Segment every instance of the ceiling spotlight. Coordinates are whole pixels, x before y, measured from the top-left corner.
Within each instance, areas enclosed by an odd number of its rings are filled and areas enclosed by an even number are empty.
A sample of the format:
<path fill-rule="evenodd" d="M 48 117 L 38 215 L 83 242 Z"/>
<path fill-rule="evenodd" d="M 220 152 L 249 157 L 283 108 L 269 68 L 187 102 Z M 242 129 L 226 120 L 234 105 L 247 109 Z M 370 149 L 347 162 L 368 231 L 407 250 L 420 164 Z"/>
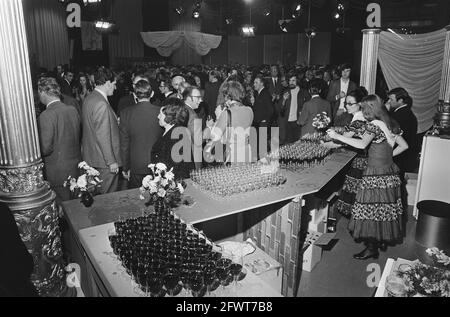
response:
<path fill-rule="evenodd" d="M 182 15 L 184 13 L 184 9 L 183 6 L 179 6 L 175 8 L 175 12 L 179 15 Z"/>
<path fill-rule="evenodd" d="M 333 19 L 338 20 L 340 20 L 342 18 L 342 14 L 338 11 L 334 11 L 332 15 Z"/>
<path fill-rule="evenodd" d="M 303 13 L 303 5 L 302 7 L 301 3 L 296 3 L 293 8 L 292 14 L 292 18 L 296 19 L 297 18 Z"/>
<path fill-rule="evenodd" d="M 194 9 L 193 14 L 192 12 L 192 17 L 196 19 L 198 19 L 200 17 L 200 13 L 198 9 Z"/>
<path fill-rule="evenodd" d="M 94 4 L 99 3 L 102 1 L 100 0 L 83 0 L 83 2 L 85 6 L 89 4 Z"/>
<path fill-rule="evenodd" d="M 241 29 L 242 35 L 245 37 L 254 37 L 255 35 L 255 27 L 252 25 L 243 25 Z"/>
<path fill-rule="evenodd" d="M 288 31 L 288 27 L 289 21 L 287 20 L 279 20 L 279 24 L 281 31 L 287 33 Z"/>
<path fill-rule="evenodd" d="M 312 39 L 317 35 L 317 31 L 315 27 L 313 27 L 305 29 L 306 36 L 311 39 Z"/>
<path fill-rule="evenodd" d="M 233 23 L 233 19 L 229 18 L 225 19 L 225 21 L 227 25 L 231 25 Z"/>
<path fill-rule="evenodd" d="M 270 16 L 271 12 L 272 11 L 268 8 L 266 8 L 265 10 L 264 8 L 263 15 L 267 17 Z"/>

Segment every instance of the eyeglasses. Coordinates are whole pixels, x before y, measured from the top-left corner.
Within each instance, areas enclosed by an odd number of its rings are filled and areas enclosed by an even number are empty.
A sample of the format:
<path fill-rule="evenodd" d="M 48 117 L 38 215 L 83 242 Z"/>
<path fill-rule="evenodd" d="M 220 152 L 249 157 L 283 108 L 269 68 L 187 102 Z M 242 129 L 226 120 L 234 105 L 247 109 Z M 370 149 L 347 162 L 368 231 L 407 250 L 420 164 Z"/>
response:
<path fill-rule="evenodd" d="M 360 103 L 349 103 L 345 102 L 345 106 L 351 106 L 359 104 Z"/>
<path fill-rule="evenodd" d="M 191 98 L 202 98 L 202 96 L 191 96 Z"/>

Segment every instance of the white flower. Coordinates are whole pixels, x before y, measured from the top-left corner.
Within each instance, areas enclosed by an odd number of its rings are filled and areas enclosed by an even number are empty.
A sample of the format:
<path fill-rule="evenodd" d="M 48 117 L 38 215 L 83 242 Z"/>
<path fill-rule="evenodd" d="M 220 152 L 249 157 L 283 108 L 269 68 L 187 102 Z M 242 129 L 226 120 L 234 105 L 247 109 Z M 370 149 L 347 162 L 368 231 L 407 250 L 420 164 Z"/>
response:
<path fill-rule="evenodd" d="M 86 187 L 88 183 L 87 182 L 87 177 L 84 173 L 84 175 L 82 175 L 78 178 L 77 182 L 77 186 L 81 189 Z"/>
<path fill-rule="evenodd" d="M 158 163 L 157 165 L 156 163 L 156 168 L 161 171 L 165 171 L 167 170 L 167 166 L 163 163 Z"/>
<path fill-rule="evenodd" d="M 144 200 L 146 198 L 142 195 L 138 196 L 140 197 L 140 200 Z"/>
<path fill-rule="evenodd" d="M 147 188 L 151 185 L 149 185 L 150 183 L 153 179 L 154 178 L 150 175 L 148 175 L 143 179 L 142 184 L 142 185 Z"/>
<path fill-rule="evenodd" d="M 155 181 L 151 181 L 149 184 L 149 187 L 150 193 L 156 193 L 158 191 L 157 184 Z"/>
<path fill-rule="evenodd" d="M 70 181 L 70 191 L 74 192 L 73 191 L 77 188 L 77 182 L 73 177 Z"/>
<path fill-rule="evenodd" d="M 168 180 L 166 178 L 162 178 L 161 183 L 162 186 L 164 187 L 168 185 Z"/>
<path fill-rule="evenodd" d="M 101 174 L 95 169 L 90 167 L 85 170 L 87 170 L 87 174 L 90 176 L 98 176 Z"/>
<path fill-rule="evenodd" d="M 178 183 L 177 186 L 180 193 L 183 194 L 184 193 L 184 189 L 181 183 Z"/>
<path fill-rule="evenodd" d="M 82 169 L 81 168 L 89 167 L 87 163 L 84 161 L 82 162 L 80 162 L 78 166 L 78 168 Z"/>
<path fill-rule="evenodd" d="M 166 192 L 163 188 L 162 188 L 161 187 L 158 191 L 158 196 L 163 198 L 164 196 L 165 198 Z"/>
<path fill-rule="evenodd" d="M 149 163 L 148 168 L 152 170 L 152 172 L 154 172 L 155 166 L 155 164 L 150 164 Z"/>
<path fill-rule="evenodd" d="M 173 180 L 175 176 L 173 172 L 172 173 L 173 167 L 170 171 L 166 172 L 165 176 L 168 180 L 172 181 Z"/>

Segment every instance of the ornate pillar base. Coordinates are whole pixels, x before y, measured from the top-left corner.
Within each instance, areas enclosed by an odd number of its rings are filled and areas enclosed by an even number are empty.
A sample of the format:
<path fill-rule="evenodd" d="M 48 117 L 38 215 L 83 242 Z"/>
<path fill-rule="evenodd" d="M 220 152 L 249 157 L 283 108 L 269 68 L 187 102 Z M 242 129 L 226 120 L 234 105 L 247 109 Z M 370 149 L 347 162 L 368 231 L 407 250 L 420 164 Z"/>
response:
<path fill-rule="evenodd" d="M 62 259 L 61 236 L 59 228 L 59 216 L 58 207 L 55 202 L 55 194 L 43 179 L 42 170 L 43 164 L 37 164 L 26 167 L 16 168 L 0 168 L 0 201 L 8 204 L 15 218 L 22 239 L 33 258 L 34 264 L 34 269 L 31 279 L 40 296 L 56 297 L 69 296 L 73 295 L 73 290 L 68 289 L 65 280 L 64 264 Z"/>
<path fill-rule="evenodd" d="M 438 111 L 434 118 L 435 129 L 437 129 L 438 133 L 441 135 L 450 135 L 450 103 L 448 102 L 444 102 L 443 100 L 439 100 L 438 105 L 437 104 Z"/>

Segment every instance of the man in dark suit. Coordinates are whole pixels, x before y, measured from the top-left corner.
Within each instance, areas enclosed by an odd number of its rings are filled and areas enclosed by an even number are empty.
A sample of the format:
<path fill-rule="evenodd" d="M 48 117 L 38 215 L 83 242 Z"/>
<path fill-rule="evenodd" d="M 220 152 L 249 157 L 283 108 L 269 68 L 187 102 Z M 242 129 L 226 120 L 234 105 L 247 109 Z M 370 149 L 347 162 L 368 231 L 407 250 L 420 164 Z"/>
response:
<path fill-rule="evenodd" d="M 129 180 L 129 189 L 142 187 L 142 180 L 149 172 L 148 166 L 151 161 L 151 157 L 152 147 L 162 134 L 162 129 L 158 122 L 158 116 L 161 109 L 149 102 L 152 94 L 152 89 L 150 84 L 146 80 L 141 80 L 135 84 L 135 93 L 139 102 L 135 106 L 124 109 L 121 114 L 120 131 L 120 139 L 121 153 L 123 161 L 123 176 Z"/>
<path fill-rule="evenodd" d="M 81 106 L 77 99 L 74 98 L 68 95 L 62 94 L 61 97 L 61 101 L 66 105 L 74 107 L 77 111 L 81 119 Z"/>
<path fill-rule="evenodd" d="M 13 214 L 9 207 L 4 203 L 0 201 L 0 291 L 0 297 L 37 297 L 38 294 L 30 279 L 34 269 L 33 257 L 31 256 L 22 240 Z"/>
<path fill-rule="evenodd" d="M 282 89 L 281 80 L 279 76 L 279 70 L 277 65 L 272 65 L 270 68 L 270 74 L 271 74 L 270 78 L 267 78 L 266 81 L 268 86 L 267 87 L 272 98 L 272 101 L 274 109 L 273 114 L 271 120 L 271 126 L 275 126 L 278 125 L 278 113 L 276 105 L 279 101 L 281 98 Z"/>
<path fill-rule="evenodd" d="M 206 103 L 208 112 L 208 115 L 212 116 L 214 120 L 216 120 L 215 115 L 215 110 L 216 108 L 219 91 L 221 84 L 219 80 L 220 76 L 220 72 L 216 71 L 217 70 L 212 70 L 209 74 L 209 81 L 205 86 L 204 102 Z"/>
<path fill-rule="evenodd" d="M 173 93 L 171 89 L 171 83 L 170 79 L 166 78 L 164 78 L 160 80 L 159 87 L 158 86 L 160 93 L 159 99 L 160 101 L 160 105 Z"/>
<path fill-rule="evenodd" d="M 274 110 L 271 96 L 266 86 L 264 79 L 261 75 L 257 75 L 254 81 L 255 96 L 251 98 L 251 100 L 254 116 L 253 122 L 252 126 L 256 128 L 258 134 L 257 137 L 258 142 L 257 151 L 257 155 L 258 159 L 264 157 L 266 154 L 267 146 L 264 148 L 260 148 L 260 144 L 267 143 L 271 126 L 271 121 L 273 114 Z M 262 142 L 260 139 L 261 137 L 265 139 L 266 142 Z"/>
<path fill-rule="evenodd" d="M 67 95 L 72 97 L 74 96 L 72 87 L 72 83 L 74 76 L 73 72 L 71 70 L 67 70 L 64 74 L 62 79 L 60 81 L 60 89 L 62 94 Z"/>
<path fill-rule="evenodd" d="M 317 132 L 316 128 L 312 124 L 315 117 L 320 113 L 325 112 L 329 117 L 331 114 L 331 106 L 329 102 L 321 98 L 320 95 L 322 87 L 322 79 L 313 79 L 310 83 L 310 88 L 309 92 L 311 95 L 311 100 L 307 101 L 304 105 L 302 111 L 298 120 L 298 123 L 301 127 L 301 136 L 303 137 L 305 134 Z"/>
<path fill-rule="evenodd" d="M 341 66 L 341 78 L 331 82 L 328 93 L 327 98 L 331 105 L 332 110 L 331 119 L 335 126 L 345 126 L 347 122 L 346 118 L 339 118 L 346 113 L 345 104 L 345 100 L 348 93 L 352 91 L 356 90 L 357 86 L 354 82 L 350 80 L 351 68 L 350 64 L 345 64 Z"/>
<path fill-rule="evenodd" d="M 59 199 L 63 201 L 72 199 L 71 194 L 68 188 L 63 187 L 63 183 L 67 180 L 69 176 L 78 177 L 78 164 L 81 160 L 80 136 L 81 125 L 79 115 L 75 108 L 63 104 L 60 99 L 60 88 L 54 78 L 40 78 L 38 85 L 38 91 L 41 102 L 46 106 L 46 110 L 39 115 L 38 122 L 40 138 L 41 151 L 44 161 L 45 173 L 46 179 L 50 184 Z"/>
<path fill-rule="evenodd" d="M 304 105 L 310 98 L 310 96 L 307 90 L 299 86 L 299 80 L 295 73 L 289 74 L 289 90 L 285 92 L 281 101 L 279 104 L 279 115 L 278 119 L 280 138 L 280 145 L 295 142 L 299 139 L 300 133 L 300 127 L 297 122 Z"/>
<path fill-rule="evenodd" d="M 127 108 L 135 105 L 138 103 L 138 99 L 135 92 L 135 87 L 136 83 L 142 80 L 149 82 L 148 78 L 146 77 L 142 74 L 136 74 L 133 78 L 133 89 L 134 91 L 122 97 L 121 98 L 118 103 L 117 111 L 117 115 L 120 117 L 123 110 Z"/>
<path fill-rule="evenodd" d="M 399 123 L 400 127 L 403 132 L 402 136 L 408 144 L 409 148 L 401 154 L 394 157 L 394 161 L 400 169 L 403 175 L 406 172 L 415 172 L 418 167 L 419 160 L 418 155 L 419 151 L 418 146 L 418 139 L 417 135 L 418 123 L 417 119 L 411 109 L 412 105 L 412 99 L 404 88 L 396 88 L 387 93 L 389 98 L 387 106 L 391 116 Z"/>
<path fill-rule="evenodd" d="M 201 91 L 196 86 L 190 86 L 185 89 L 182 96 L 187 109 L 189 114 L 188 122 L 187 127 L 191 135 L 192 146 L 193 160 L 196 169 L 200 169 L 202 167 L 203 155 L 202 145 L 203 141 L 203 135 L 202 128 L 203 124 L 201 119 L 200 119 L 195 111 L 199 106 L 202 101 Z"/>
<path fill-rule="evenodd" d="M 103 194 L 116 191 L 118 186 L 118 177 L 119 169 L 122 164 L 120 152 L 120 135 L 117 118 L 108 101 L 108 96 L 112 96 L 116 87 L 116 81 L 115 74 L 108 69 L 104 68 L 98 70 L 94 75 L 96 87 L 94 91 L 85 99 L 82 109 L 82 121 L 83 133 L 82 140 L 83 158 L 86 163 L 100 172 L 99 178 L 103 181 L 100 193 Z"/>

